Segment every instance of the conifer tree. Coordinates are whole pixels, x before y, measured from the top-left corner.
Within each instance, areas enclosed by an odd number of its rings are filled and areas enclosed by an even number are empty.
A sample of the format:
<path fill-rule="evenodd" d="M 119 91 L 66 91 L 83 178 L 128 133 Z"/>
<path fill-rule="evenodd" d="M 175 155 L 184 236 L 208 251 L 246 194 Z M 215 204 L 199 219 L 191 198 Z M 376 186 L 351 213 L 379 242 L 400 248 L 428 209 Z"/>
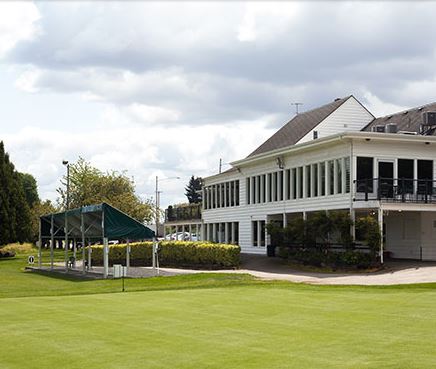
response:
<path fill-rule="evenodd" d="M 188 184 L 185 188 L 185 194 L 188 199 L 189 203 L 200 203 L 202 200 L 201 190 L 202 188 L 202 178 L 200 177 L 195 177 L 192 175 Z"/>

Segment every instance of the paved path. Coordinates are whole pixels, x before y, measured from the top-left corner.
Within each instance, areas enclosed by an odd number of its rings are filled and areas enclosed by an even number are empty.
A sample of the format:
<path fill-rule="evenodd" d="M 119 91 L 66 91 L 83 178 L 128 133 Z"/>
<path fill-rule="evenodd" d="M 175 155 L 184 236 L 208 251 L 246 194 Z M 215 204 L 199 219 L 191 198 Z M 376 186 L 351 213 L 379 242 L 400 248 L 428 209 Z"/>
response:
<path fill-rule="evenodd" d="M 277 258 L 271 258 L 261 255 L 251 255 L 243 254 L 241 269 L 235 270 L 199 270 L 167 268 L 160 268 L 160 275 L 165 276 L 202 273 L 230 273 L 249 274 L 259 278 L 271 280 L 284 280 L 301 283 L 335 285 L 384 285 L 407 284 L 436 282 L 436 262 L 395 261 L 387 263 L 383 271 L 371 273 L 324 273 L 306 272 L 293 269 L 289 266 L 285 265 L 281 259 Z M 154 275 L 153 271 L 151 267 L 130 267 L 128 277 L 150 277 Z M 103 271 L 101 267 L 93 267 L 93 271 L 98 273 Z"/>

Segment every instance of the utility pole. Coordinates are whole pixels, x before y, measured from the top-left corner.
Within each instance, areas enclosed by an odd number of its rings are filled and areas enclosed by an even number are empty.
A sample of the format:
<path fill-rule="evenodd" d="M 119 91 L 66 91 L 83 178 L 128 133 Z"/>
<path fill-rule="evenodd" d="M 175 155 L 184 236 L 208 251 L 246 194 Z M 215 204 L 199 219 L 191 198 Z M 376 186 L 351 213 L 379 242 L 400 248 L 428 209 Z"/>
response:
<path fill-rule="evenodd" d="M 69 210 L 69 193 L 70 181 L 69 168 L 70 166 L 68 161 L 63 159 L 62 164 L 66 166 L 67 170 L 67 182 L 66 205 L 66 210 Z"/>
<path fill-rule="evenodd" d="M 300 114 L 299 113 L 299 106 L 302 105 L 303 105 L 303 103 L 297 102 L 292 102 L 291 105 L 294 105 L 296 110 L 296 115 Z"/>

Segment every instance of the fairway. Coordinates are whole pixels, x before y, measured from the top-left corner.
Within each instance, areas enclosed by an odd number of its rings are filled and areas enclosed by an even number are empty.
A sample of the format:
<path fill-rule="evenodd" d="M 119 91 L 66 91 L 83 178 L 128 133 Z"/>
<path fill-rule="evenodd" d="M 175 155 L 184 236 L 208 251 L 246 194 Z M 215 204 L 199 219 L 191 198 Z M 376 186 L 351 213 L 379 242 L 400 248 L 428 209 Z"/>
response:
<path fill-rule="evenodd" d="M 436 335 L 436 288 L 431 285 L 394 287 L 339 287 L 298 285 L 285 282 L 268 282 L 255 280 L 247 276 L 219 275 L 201 275 L 126 281 L 128 288 L 139 291 L 120 293 L 96 293 L 119 291 L 119 281 L 98 281 L 76 282 L 21 272 L 17 266 L 23 266 L 23 260 L 13 261 L 0 261 L 0 276 L 9 275 L 8 293 L 4 291 L 0 303 L 0 344 L 2 348 L 0 368 L 232 368 L 430 368 L 436 365 L 434 346 Z M 41 289 L 32 294 L 32 278 Z M 20 293 L 13 293 L 12 278 L 16 280 L 15 287 Z M 21 297 L 26 289 L 30 297 Z"/>

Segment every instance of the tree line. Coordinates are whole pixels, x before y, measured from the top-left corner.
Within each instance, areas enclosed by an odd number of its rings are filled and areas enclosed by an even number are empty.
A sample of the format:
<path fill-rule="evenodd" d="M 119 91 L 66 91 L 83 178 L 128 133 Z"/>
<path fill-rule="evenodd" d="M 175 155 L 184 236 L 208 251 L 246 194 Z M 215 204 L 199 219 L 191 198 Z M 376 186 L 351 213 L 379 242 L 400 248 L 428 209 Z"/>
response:
<path fill-rule="evenodd" d="M 62 176 L 60 187 L 56 189 L 59 196 L 54 204 L 49 200 L 41 200 L 38 194 L 37 182 L 31 174 L 18 172 L 11 161 L 2 141 L 0 141 L 0 245 L 14 242 L 37 241 L 39 233 L 39 217 L 46 214 L 63 211 L 67 208 L 67 175 Z M 133 179 L 129 178 L 126 172 L 109 171 L 104 172 L 94 167 L 82 157 L 75 162 L 69 165 L 69 209 L 105 202 L 119 209 L 125 213 L 143 223 L 150 223 L 154 218 L 154 206 L 151 199 L 141 199 L 136 193 L 136 187 Z M 190 204 L 201 202 L 201 194 L 202 178 L 192 176 L 184 191 Z"/>

